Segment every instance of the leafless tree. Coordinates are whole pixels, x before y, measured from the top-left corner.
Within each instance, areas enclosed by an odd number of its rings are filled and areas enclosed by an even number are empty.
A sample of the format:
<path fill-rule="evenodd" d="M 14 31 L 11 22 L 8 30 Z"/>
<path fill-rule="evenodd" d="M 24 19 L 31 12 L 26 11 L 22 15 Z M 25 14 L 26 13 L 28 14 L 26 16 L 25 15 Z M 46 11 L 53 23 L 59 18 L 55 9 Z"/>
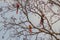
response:
<path fill-rule="evenodd" d="M 9 38 L 8 36 L 7 40 L 12 40 L 12 38 L 15 38 L 17 40 L 23 40 L 21 39 L 26 40 L 34 40 L 32 39 L 39 40 L 60 40 L 60 32 L 56 32 L 54 29 L 53 25 L 57 25 L 55 24 L 60 21 L 60 1 L 58 0 L 13 0 L 12 2 L 12 0 L 8 2 L 9 1 L 5 0 L 3 1 L 6 2 L 8 5 L 4 7 L 1 7 L 0 10 L 0 16 L 3 20 L 0 21 L 0 23 L 2 23 L 3 24 L 0 29 L 1 31 L 4 30 L 4 32 L 2 38 L 4 39 L 5 36 L 8 31 L 9 31 Z M 16 3 L 16 2 L 20 4 L 19 5 L 18 13 L 17 15 L 15 11 L 17 10 Z M 7 9 L 5 10 L 7 11 L 3 11 L 3 8 Z M 8 16 L 9 15 L 11 16 Z M 38 18 L 35 18 L 36 17 Z M 36 21 L 37 20 L 39 21 Z"/>

